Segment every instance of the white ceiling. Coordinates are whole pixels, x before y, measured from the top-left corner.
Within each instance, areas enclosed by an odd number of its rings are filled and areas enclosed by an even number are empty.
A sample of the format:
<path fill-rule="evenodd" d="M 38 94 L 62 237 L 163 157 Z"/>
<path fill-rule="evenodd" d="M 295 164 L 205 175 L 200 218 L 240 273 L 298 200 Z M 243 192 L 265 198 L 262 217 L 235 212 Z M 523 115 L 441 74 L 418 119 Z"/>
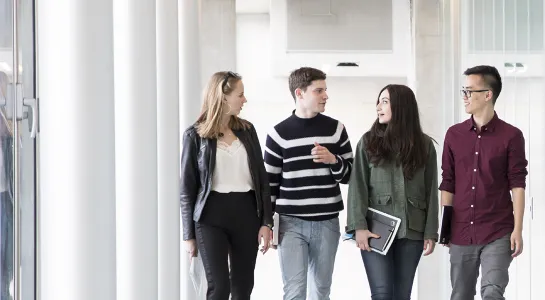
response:
<path fill-rule="evenodd" d="M 275 0 L 236 0 L 236 13 L 242 13 L 240 14 L 249 13 L 269 13 L 270 9 L 269 10 L 270 2 Z"/>

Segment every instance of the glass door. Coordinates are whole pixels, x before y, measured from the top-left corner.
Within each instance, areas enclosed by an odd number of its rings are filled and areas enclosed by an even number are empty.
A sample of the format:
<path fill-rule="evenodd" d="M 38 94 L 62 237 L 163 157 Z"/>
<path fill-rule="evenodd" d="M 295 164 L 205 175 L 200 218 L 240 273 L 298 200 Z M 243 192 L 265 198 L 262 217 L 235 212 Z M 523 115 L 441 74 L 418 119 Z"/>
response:
<path fill-rule="evenodd" d="M 36 141 L 37 125 L 35 67 L 35 29 L 34 0 L 0 0 L 0 141 L 1 145 L 0 158 L 0 265 L 0 300 L 18 299 L 36 299 L 36 207 Z"/>

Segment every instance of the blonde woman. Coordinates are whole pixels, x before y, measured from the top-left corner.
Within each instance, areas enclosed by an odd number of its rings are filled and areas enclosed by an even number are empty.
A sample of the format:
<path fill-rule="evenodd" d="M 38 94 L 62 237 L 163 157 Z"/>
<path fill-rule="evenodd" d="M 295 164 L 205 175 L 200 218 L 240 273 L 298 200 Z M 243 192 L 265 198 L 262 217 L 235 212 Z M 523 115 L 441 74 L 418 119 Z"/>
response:
<path fill-rule="evenodd" d="M 183 228 L 183 238 L 186 242 L 187 250 L 192 257 L 200 253 L 204 266 L 208 285 L 207 300 L 228 300 L 231 294 L 233 300 L 249 300 L 254 284 L 254 271 L 259 244 L 263 243 L 261 250 L 264 254 L 268 250 L 272 232 L 272 213 L 270 191 L 259 142 L 255 129 L 251 123 L 237 116 L 247 101 L 244 95 L 244 87 L 241 76 L 232 72 L 218 72 L 211 77 L 205 90 L 202 111 L 195 124 L 189 127 L 184 133 L 181 166 L 181 204 Z"/>

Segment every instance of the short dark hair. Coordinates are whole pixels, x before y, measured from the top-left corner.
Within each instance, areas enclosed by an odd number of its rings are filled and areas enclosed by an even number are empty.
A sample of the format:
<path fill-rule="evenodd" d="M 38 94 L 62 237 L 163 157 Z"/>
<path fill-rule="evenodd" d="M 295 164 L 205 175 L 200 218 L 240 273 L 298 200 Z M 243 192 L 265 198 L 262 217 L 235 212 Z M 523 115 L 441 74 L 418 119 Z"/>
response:
<path fill-rule="evenodd" d="M 500 94 L 502 89 L 502 82 L 501 77 L 498 71 L 495 67 L 486 65 L 480 65 L 467 69 L 464 73 L 465 76 L 474 75 L 479 75 L 482 77 L 483 81 L 488 88 L 492 90 L 493 97 L 492 100 L 495 105 L 496 101 Z"/>
<path fill-rule="evenodd" d="M 289 79 L 289 87 L 292 97 L 296 100 L 295 94 L 295 90 L 299 88 L 304 91 L 306 91 L 307 87 L 311 85 L 313 81 L 318 80 L 326 80 L 326 74 L 322 71 L 314 68 L 308 67 L 302 67 L 291 72 Z"/>

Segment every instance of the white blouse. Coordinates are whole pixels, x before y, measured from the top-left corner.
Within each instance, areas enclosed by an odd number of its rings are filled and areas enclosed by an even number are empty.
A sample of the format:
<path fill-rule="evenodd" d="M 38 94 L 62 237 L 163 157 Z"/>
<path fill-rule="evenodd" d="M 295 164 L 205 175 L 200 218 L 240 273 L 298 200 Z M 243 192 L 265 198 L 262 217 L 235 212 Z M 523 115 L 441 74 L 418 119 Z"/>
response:
<path fill-rule="evenodd" d="M 212 190 L 222 193 L 237 192 L 246 192 L 253 189 L 253 182 L 251 177 L 246 149 L 239 139 L 237 139 L 230 145 L 221 141 L 217 141 L 216 161 L 215 168 L 213 172 L 212 185 Z"/>

